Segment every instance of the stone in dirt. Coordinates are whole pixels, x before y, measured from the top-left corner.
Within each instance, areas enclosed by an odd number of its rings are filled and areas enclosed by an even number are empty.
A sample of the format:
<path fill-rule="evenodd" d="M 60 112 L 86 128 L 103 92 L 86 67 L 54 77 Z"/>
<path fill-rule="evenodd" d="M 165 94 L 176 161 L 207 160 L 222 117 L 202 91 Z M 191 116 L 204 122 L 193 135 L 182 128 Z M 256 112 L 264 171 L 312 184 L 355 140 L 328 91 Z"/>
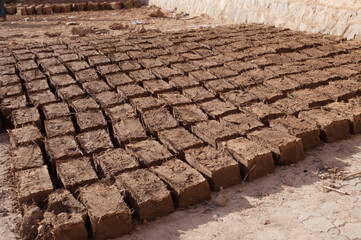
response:
<path fill-rule="evenodd" d="M 150 17 L 160 17 L 161 18 L 165 16 L 163 12 L 162 13 L 161 9 L 158 9 L 154 11 L 149 14 Z"/>
<path fill-rule="evenodd" d="M 47 197 L 49 193 L 53 192 L 53 186 L 49 174 L 47 166 L 41 166 L 43 167 L 29 169 L 16 172 L 14 175 L 14 177 L 17 187 L 17 192 L 18 200 L 20 204 L 27 203 L 33 201 L 38 204 L 42 204 Z"/>
<path fill-rule="evenodd" d="M 38 238 L 47 239 L 51 238 L 55 240 L 70 239 L 84 240 L 88 239 L 88 235 L 86 227 L 88 220 L 87 212 L 84 206 L 80 203 L 73 197 L 69 191 L 63 189 L 59 189 L 48 196 L 48 206 L 44 214 L 44 218 L 40 225 L 39 229 L 40 229 Z"/>
<path fill-rule="evenodd" d="M 244 179 L 252 180 L 263 176 L 269 173 L 274 172 L 275 168 L 271 150 L 255 142 L 249 140 L 245 138 L 237 138 L 222 143 L 222 148 L 229 152 L 238 162 L 240 164 L 241 174 Z"/>
<path fill-rule="evenodd" d="M 206 177 L 213 190 L 218 191 L 222 187 L 226 188 L 233 185 L 241 183 L 241 177 L 238 163 L 234 160 L 230 154 L 226 152 L 221 150 L 217 150 L 209 145 L 204 147 L 195 149 L 192 149 L 185 151 L 185 158 L 188 163 Z"/>
<path fill-rule="evenodd" d="M 247 135 L 249 139 L 257 142 L 263 146 L 270 148 L 274 152 L 277 157 L 275 159 L 275 163 L 281 165 L 295 163 L 301 160 L 303 160 L 304 156 L 304 152 L 302 143 L 302 139 L 289 135 L 288 133 L 280 132 L 270 128 L 266 128 L 252 132 Z"/>
<path fill-rule="evenodd" d="M 73 159 L 62 161 L 56 161 L 56 169 L 58 177 L 61 181 L 65 188 L 71 192 L 75 192 L 79 187 L 96 182 L 98 178 L 95 172 L 92 167 L 90 159 L 86 157 L 81 158 Z"/>
<path fill-rule="evenodd" d="M 175 159 L 164 162 L 162 165 L 150 168 L 150 170 L 159 176 L 162 180 L 166 182 L 171 189 L 177 207 L 184 207 L 204 201 L 210 199 L 210 189 L 209 185 L 207 181 L 201 174 L 185 163 L 178 159 Z"/>
<path fill-rule="evenodd" d="M 115 238 L 128 233 L 132 233 L 132 225 L 131 212 L 125 203 L 118 189 L 114 185 L 110 186 L 102 182 L 101 182 L 80 188 L 79 193 L 80 201 L 84 204 L 87 209 L 91 225 L 93 236 L 96 240 L 103 240 L 111 238 Z"/>
<path fill-rule="evenodd" d="M 71 31 L 71 32 L 73 35 L 77 35 L 81 37 L 85 36 L 90 33 L 91 33 L 91 30 L 89 28 L 83 27 L 73 27 Z"/>
<path fill-rule="evenodd" d="M 114 178 L 113 177 L 122 173 L 140 168 L 138 160 L 126 150 L 119 148 L 112 148 L 97 154 L 93 154 L 94 163 L 96 167 L 98 172 L 99 172 L 106 177 Z"/>
<path fill-rule="evenodd" d="M 116 183 L 119 190 L 125 190 L 126 194 L 126 197 L 135 209 L 137 216 L 142 220 L 146 219 L 150 219 L 173 212 L 174 211 L 174 207 L 170 191 L 168 190 L 166 185 L 162 181 L 162 180 L 153 173 L 145 169 L 140 169 L 138 170 L 124 173 L 116 177 Z"/>

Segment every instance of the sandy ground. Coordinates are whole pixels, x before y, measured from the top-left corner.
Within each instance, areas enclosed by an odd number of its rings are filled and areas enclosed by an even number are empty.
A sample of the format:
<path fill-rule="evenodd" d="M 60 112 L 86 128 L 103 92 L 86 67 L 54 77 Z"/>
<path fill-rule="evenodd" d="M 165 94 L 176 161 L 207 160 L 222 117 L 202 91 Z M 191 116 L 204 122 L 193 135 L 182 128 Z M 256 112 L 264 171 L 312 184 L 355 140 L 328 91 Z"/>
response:
<path fill-rule="evenodd" d="M 348 176 L 361 171 L 361 136 L 355 136 L 348 140 L 326 145 L 307 152 L 305 160 L 292 166 L 278 167 L 275 173 L 251 182 L 247 182 L 225 190 L 225 195 L 229 200 L 225 207 L 216 207 L 213 202 L 218 193 L 213 193 L 212 200 L 189 209 L 178 210 L 170 215 L 160 218 L 155 221 L 136 225 L 134 234 L 122 237 L 118 240 L 163 239 L 190 239 L 194 240 L 207 239 L 336 239 L 361 239 L 361 175 L 342 180 Z M 0 239 L 16 239 L 14 232 L 19 215 L 13 203 L 14 190 L 9 173 L 9 166 L 7 153 L 8 141 L 6 134 L 0 134 L 0 199 L 2 203 L 0 207 Z M 327 191 L 323 186 L 333 187 L 341 192 Z"/>

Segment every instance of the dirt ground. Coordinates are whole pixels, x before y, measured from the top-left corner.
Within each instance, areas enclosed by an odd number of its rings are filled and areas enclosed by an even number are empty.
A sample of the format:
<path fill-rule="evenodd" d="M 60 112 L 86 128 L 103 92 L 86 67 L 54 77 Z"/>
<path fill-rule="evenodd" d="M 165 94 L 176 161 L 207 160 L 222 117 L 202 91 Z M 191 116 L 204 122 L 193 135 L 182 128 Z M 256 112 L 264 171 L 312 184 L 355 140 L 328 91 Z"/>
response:
<path fill-rule="evenodd" d="M 146 30 L 161 31 L 173 31 L 198 28 L 202 26 L 206 27 L 221 24 L 221 21 L 215 21 L 206 16 L 189 17 L 185 15 L 183 17 L 181 12 L 174 12 L 163 10 L 165 14 L 165 18 L 153 18 L 148 15 L 153 12 L 158 8 L 152 6 L 148 7 L 143 7 L 139 9 L 133 9 L 110 11 L 97 11 L 75 12 L 47 15 L 33 15 L 25 16 L 7 15 L 7 22 L 0 22 L 0 43 L 6 44 L 10 43 L 14 45 L 22 43 L 30 43 L 34 41 L 46 42 L 49 41 L 64 40 L 78 38 L 70 32 L 73 27 L 86 27 L 109 31 L 108 33 L 101 33 L 101 35 L 122 35 L 131 31 L 135 31 L 138 26 L 143 24 Z M 123 30 L 112 30 L 108 27 L 115 23 L 121 23 L 130 27 Z M 75 25 L 66 25 L 68 24 L 77 24 Z M 54 35 L 51 37 L 48 35 Z"/>

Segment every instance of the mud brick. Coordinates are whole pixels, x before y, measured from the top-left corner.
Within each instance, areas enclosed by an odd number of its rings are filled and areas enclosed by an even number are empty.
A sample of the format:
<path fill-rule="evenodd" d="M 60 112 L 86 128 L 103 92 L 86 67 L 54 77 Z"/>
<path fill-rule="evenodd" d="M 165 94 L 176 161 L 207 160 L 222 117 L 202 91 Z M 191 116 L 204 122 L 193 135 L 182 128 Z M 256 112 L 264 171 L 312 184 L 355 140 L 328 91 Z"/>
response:
<path fill-rule="evenodd" d="M 3 75 L 1 79 L 0 80 L 0 87 L 8 86 L 9 85 L 17 84 L 21 83 L 20 78 L 16 75 Z"/>
<path fill-rule="evenodd" d="M 87 98 L 82 98 L 75 100 L 74 100 L 70 102 L 70 106 L 74 109 L 75 112 L 81 112 L 91 110 L 98 110 L 100 107 L 96 102 L 95 100 L 89 97 L 85 97 Z"/>
<path fill-rule="evenodd" d="M 108 91 L 110 92 L 105 92 L 99 93 L 95 95 L 94 96 L 95 99 L 102 108 L 107 108 L 122 104 L 125 100 L 125 97 L 124 97 L 117 93 L 112 91 Z"/>
<path fill-rule="evenodd" d="M 151 71 L 146 69 L 141 69 L 143 70 L 139 70 L 130 72 L 129 73 L 130 78 L 134 80 L 134 81 L 138 83 L 138 82 L 142 82 L 150 80 L 152 80 L 156 79 L 156 77 Z"/>
<path fill-rule="evenodd" d="M 204 85 L 206 88 L 214 94 L 216 94 L 230 91 L 235 89 L 236 87 L 227 81 L 223 79 L 219 79 L 217 80 L 213 80 L 205 82 Z"/>
<path fill-rule="evenodd" d="M 165 102 L 163 100 L 159 99 L 149 96 L 150 97 L 135 98 L 130 101 L 133 106 L 140 112 L 142 113 L 146 111 L 149 111 L 155 109 L 160 108 L 165 105 Z"/>
<path fill-rule="evenodd" d="M 169 79 L 169 84 L 174 87 L 181 90 L 187 88 L 195 87 L 199 86 L 199 82 L 192 79 L 192 78 L 185 76 L 180 76 L 178 77 L 173 77 Z"/>
<path fill-rule="evenodd" d="M 128 119 L 124 119 L 118 122 L 114 123 L 113 124 L 114 137 L 118 142 L 120 144 L 126 144 L 131 142 L 135 142 L 145 140 L 147 137 L 145 129 L 137 118 L 130 118 Z"/>
<path fill-rule="evenodd" d="M 55 55 L 58 56 L 59 60 L 62 62 L 63 62 L 60 57 L 63 56 L 73 54 L 75 54 L 75 52 L 73 50 L 65 48 L 64 49 L 60 48 L 59 49 L 55 49 L 54 52 Z M 75 59 L 74 60 L 79 60 L 79 59 L 78 55 L 76 55 L 78 57 Z M 73 60 L 72 60 L 70 60 L 66 62 L 73 61 Z M 65 58 L 64 59 L 65 61 Z"/>
<path fill-rule="evenodd" d="M 147 59 L 140 59 L 139 62 L 144 68 L 150 69 L 158 67 L 160 67 L 164 66 L 164 64 L 160 59 L 156 58 L 157 59 L 151 58 Z"/>
<path fill-rule="evenodd" d="M 77 124 L 81 132 L 98 129 L 104 128 L 104 130 L 107 126 L 107 123 L 101 111 L 102 110 L 88 110 L 90 111 L 78 112 L 77 111 L 76 116 Z"/>
<path fill-rule="evenodd" d="M 93 155 L 94 163 L 96 167 L 101 173 L 107 177 L 111 177 L 112 178 L 122 173 L 126 172 L 140 168 L 139 163 L 135 157 L 125 150 L 120 148 L 112 148 L 114 149 L 109 149 L 100 153 Z"/>
<path fill-rule="evenodd" d="M 130 85 L 118 86 L 117 88 L 117 92 L 124 98 L 132 99 L 133 98 L 144 97 L 148 96 L 148 92 L 143 88 L 138 85 L 134 84 L 128 84 Z"/>
<path fill-rule="evenodd" d="M 260 100 L 266 103 L 272 103 L 280 99 L 285 97 L 285 94 L 281 91 L 277 89 L 272 87 L 268 87 L 263 85 L 258 85 L 258 86 L 248 89 L 248 90 L 251 94 L 255 96 Z"/>
<path fill-rule="evenodd" d="M 98 130 L 91 131 L 87 132 L 84 132 L 76 136 L 76 138 L 84 152 L 87 154 L 91 154 L 99 152 L 113 147 L 108 131 L 104 129 L 100 129 Z"/>
<path fill-rule="evenodd" d="M 299 89 L 301 86 L 302 85 L 298 82 L 286 76 L 282 78 L 271 79 L 264 82 L 264 85 L 272 89 L 277 89 L 285 93 Z"/>
<path fill-rule="evenodd" d="M 285 114 L 279 110 L 271 105 L 267 105 L 261 102 L 258 103 L 253 103 L 252 105 L 244 107 L 243 107 L 240 109 L 245 111 L 245 112 L 255 116 L 256 117 L 264 124 L 268 125 L 269 120 L 275 119 Z"/>
<path fill-rule="evenodd" d="M 316 124 L 300 119 L 296 118 L 292 116 L 287 116 L 287 117 L 274 120 L 270 122 L 270 127 L 278 131 L 281 131 L 302 139 L 303 146 L 304 150 L 308 150 L 316 147 L 321 145 L 320 134 L 320 130 Z"/>
<path fill-rule="evenodd" d="M 165 130 L 161 132 L 157 133 L 160 140 L 166 147 L 170 149 L 177 154 L 182 154 L 185 150 L 193 148 L 202 147 L 203 143 L 201 140 L 184 129 L 179 127 L 179 128 Z"/>
<path fill-rule="evenodd" d="M 239 130 L 235 125 L 224 122 L 221 123 L 215 120 L 210 121 L 198 123 L 194 126 L 192 126 L 192 130 L 195 134 L 206 142 L 214 147 L 218 147 L 217 146 L 220 142 L 232 139 L 237 137 L 241 135 Z"/>
<path fill-rule="evenodd" d="M 68 71 L 65 66 L 61 65 L 54 65 L 47 67 L 44 69 L 47 74 L 47 75 L 54 76 L 52 75 L 67 74 L 68 72 Z"/>
<path fill-rule="evenodd" d="M 205 178 L 199 173 L 188 165 L 177 159 L 173 159 L 164 163 L 160 166 L 152 167 L 150 170 L 159 176 L 171 189 L 174 200 L 177 207 L 184 207 L 201 202 L 210 198 L 210 192 L 209 185 Z"/>
<path fill-rule="evenodd" d="M 25 85 L 27 92 L 31 93 L 44 91 L 49 90 L 50 90 L 49 87 L 48 83 L 46 79 L 42 79 L 44 80 L 39 80 L 28 82 L 25 83 Z"/>
<path fill-rule="evenodd" d="M 197 71 L 191 72 L 189 74 L 189 77 L 194 79 L 200 82 L 212 80 L 217 79 L 217 77 L 210 73 L 210 72 L 202 70 Z"/>
<path fill-rule="evenodd" d="M 81 83 L 89 82 L 92 81 L 99 80 L 99 77 L 94 69 L 85 69 L 87 70 L 80 71 L 75 73 L 75 77 L 77 81 L 79 81 Z"/>
<path fill-rule="evenodd" d="M 115 73 L 120 72 L 120 71 L 119 67 L 115 64 L 110 64 L 106 65 L 96 66 L 97 71 L 103 76 L 106 76 L 104 75 Z"/>
<path fill-rule="evenodd" d="M 85 94 L 83 90 L 77 85 L 69 85 L 69 86 L 61 88 L 58 88 L 56 91 L 57 95 L 63 100 L 67 102 L 73 100 L 86 97 L 85 96 Z"/>
<path fill-rule="evenodd" d="M 114 124 L 119 121 L 132 118 L 136 118 L 137 117 L 137 113 L 136 112 L 131 105 L 127 104 L 122 104 L 111 108 L 107 108 L 105 111 L 105 113 L 111 121 Z"/>
<path fill-rule="evenodd" d="M 44 73 L 38 69 L 34 70 L 32 70 L 24 72 L 19 73 L 20 77 L 26 82 L 31 82 L 29 81 L 44 79 L 45 77 Z"/>
<path fill-rule="evenodd" d="M 157 68 L 153 68 L 152 71 L 155 75 L 162 79 L 166 79 L 170 77 L 173 77 L 178 75 L 180 74 L 176 71 L 170 68 L 166 67 L 159 67 Z"/>
<path fill-rule="evenodd" d="M 227 78 L 225 80 L 230 83 L 237 87 L 242 88 L 246 88 L 256 86 L 258 83 L 250 77 L 243 75 L 238 75 L 238 76 Z"/>
<path fill-rule="evenodd" d="M 15 54 L 15 58 L 19 61 L 24 61 L 31 60 L 35 59 L 35 55 L 32 53 L 27 53 L 25 54 Z"/>
<path fill-rule="evenodd" d="M 12 56 L 8 56 L 10 57 L 1 57 L 0 60 L 0 65 L 3 65 L 1 66 L 6 65 L 14 64 L 16 63 L 16 59 Z"/>
<path fill-rule="evenodd" d="M 56 103 L 47 105 L 42 107 L 43 112 L 45 117 L 45 119 L 50 119 L 59 118 L 63 117 L 70 116 L 70 112 L 68 107 L 66 103 L 60 102 L 61 103 Z"/>
<path fill-rule="evenodd" d="M 44 215 L 47 220 L 47 224 L 50 224 L 51 230 L 51 237 L 54 239 L 73 239 L 86 240 L 88 237 L 86 226 L 88 219 L 86 210 L 84 206 L 77 201 L 69 191 L 63 189 L 59 189 L 49 195 L 48 200 L 48 207 L 45 212 Z"/>
<path fill-rule="evenodd" d="M 338 73 L 331 73 L 326 71 L 318 70 L 313 70 L 315 71 L 310 71 L 304 74 L 307 76 L 311 78 L 311 84 L 305 85 L 307 86 L 314 87 L 326 84 L 329 82 L 341 78 L 336 74 Z M 303 86 L 305 86 L 304 83 Z"/>
<path fill-rule="evenodd" d="M 331 102 L 331 98 L 328 94 L 313 90 L 309 89 L 303 89 L 294 92 L 290 94 L 291 98 L 292 98 L 298 101 L 302 101 L 305 103 L 307 103 L 310 108 L 315 107 L 323 106 Z"/>
<path fill-rule="evenodd" d="M 92 56 L 88 57 L 88 61 L 91 66 L 103 65 L 110 64 L 111 62 L 110 58 L 106 57 L 108 56 L 102 55 L 95 55 L 97 56 Z"/>
<path fill-rule="evenodd" d="M 35 144 L 29 144 L 31 145 L 24 146 L 17 148 L 11 150 L 10 156 L 10 160 L 12 171 L 14 172 L 28 169 L 33 168 L 41 167 L 44 163 L 44 162 L 41 150 L 39 146 Z"/>
<path fill-rule="evenodd" d="M 200 48 L 202 49 L 198 49 L 194 50 L 195 53 L 201 55 L 203 57 L 209 57 L 215 54 L 210 50 L 205 48 Z"/>
<path fill-rule="evenodd" d="M 247 61 L 248 62 L 240 61 L 233 61 L 235 62 L 231 62 L 225 63 L 225 66 L 232 70 L 237 72 L 240 73 L 257 68 L 257 65 L 255 63 Z"/>
<path fill-rule="evenodd" d="M 66 54 L 58 56 L 58 58 L 61 62 L 66 63 L 73 61 L 75 61 L 79 60 L 79 58 L 77 54 L 72 53 L 70 54 Z"/>
<path fill-rule="evenodd" d="M 247 76 L 249 77 L 255 82 L 258 84 L 263 82 L 264 81 L 272 78 L 275 77 L 276 74 L 270 71 L 259 69 L 256 69 L 248 71 L 242 74 L 245 76 Z"/>
<path fill-rule="evenodd" d="M 144 169 L 140 169 L 135 171 L 124 173 L 120 175 L 116 178 L 116 183 L 119 190 L 125 190 L 127 198 L 134 208 L 137 215 L 141 220 L 150 219 L 173 212 L 174 208 L 172 199 L 171 194 L 167 187 L 160 178 L 155 175 L 154 173 Z M 150 190 L 149 186 L 153 186 Z"/>
<path fill-rule="evenodd" d="M 87 208 L 92 230 L 93 237 L 98 240 L 102 240 L 119 237 L 120 236 L 132 232 L 132 225 L 131 212 L 125 203 L 118 189 L 114 185 L 110 186 L 100 182 L 80 188 L 79 195 L 80 200 L 85 206 Z M 107 203 L 105 208 L 103 203 Z"/>
<path fill-rule="evenodd" d="M 6 98 L 14 96 L 18 96 L 23 94 L 22 86 L 21 83 L 18 83 L 16 84 L 4 86 L 0 88 L 0 99 Z"/>
<path fill-rule="evenodd" d="M 167 129 L 174 128 L 178 126 L 178 123 L 174 117 L 169 113 L 167 109 L 163 108 L 152 110 L 143 113 L 143 119 L 148 129 L 153 133 L 154 133 Z"/>
<path fill-rule="evenodd" d="M 121 52 L 113 52 L 115 53 L 111 53 L 107 56 L 111 59 L 112 62 L 117 63 L 121 61 L 127 60 L 131 58 L 125 53 Z"/>
<path fill-rule="evenodd" d="M 44 124 L 47 137 L 50 138 L 65 135 L 75 135 L 75 130 L 72 122 L 70 118 L 69 117 L 67 118 L 61 118 L 46 120 L 44 120 Z"/>
<path fill-rule="evenodd" d="M 142 165 L 147 167 L 160 164 L 161 163 L 167 160 L 172 158 L 173 156 L 167 149 L 167 148 L 162 145 L 158 142 L 154 140 L 150 139 L 151 140 L 147 140 L 140 142 L 126 145 L 126 149 L 135 156 L 136 156 L 139 161 Z"/>
<path fill-rule="evenodd" d="M 171 67 L 175 70 L 182 74 L 183 74 L 194 71 L 198 70 L 199 68 L 189 63 L 174 63 L 176 64 L 172 64 Z"/>
<path fill-rule="evenodd" d="M 356 99 L 352 99 L 347 103 L 341 102 L 337 102 L 329 104 L 324 107 L 325 110 L 338 113 L 347 117 L 349 121 L 349 124 L 350 130 L 352 134 L 356 134 L 361 133 L 361 111 L 360 104 L 361 102 L 359 98 L 354 98 Z"/>
<path fill-rule="evenodd" d="M 252 94 L 251 93 L 240 90 L 235 90 L 231 91 L 219 94 L 222 100 L 230 102 L 233 104 L 238 107 L 240 107 L 248 105 L 257 101 L 257 97 Z"/>
<path fill-rule="evenodd" d="M 57 161 L 56 164 L 57 175 L 60 180 L 65 188 L 66 189 L 73 193 L 80 187 L 97 182 L 98 178 L 95 172 L 92 167 L 90 159 L 86 157 L 82 157 L 80 158 L 73 159 L 62 161 Z"/>
<path fill-rule="evenodd" d="M 308 110 L 309 108 L 308 103 L 305 102 L 301 100 L 294 101 L 296 100 L 289 98 L 283 98 L 270 105 L 271 106 L 279 110 L 284 113 L 291 115 L 296 115 L 301 111 Z"/>
<path fill-rule="evenodd" d="M 190 104 L 192 103 L 191 99 L 188 98 L 181 94 L 177 92 L 173 92 L 169 93 L 159 94 L 158 98 L 165 102 L 166 105 L 171 106 L 179 106 L 183 105 Z"/>
<path fill-rule="evenodd" d="M 13 129 L 9 131 L 10 145 L 13 148 L 25 145 L 28 145 L 32 143 L 36 143 L 40 145 L 42 142 L 43 138 L 38 128 L 33 125 L 27 125 L 20 128 Z"/>
<path fill-rule="evenodd" d="M 16 172 L 14 177 L 17 184 L 17 190 L 18 200 L 21 206 L 24 203 L 29 203 L 33 201 L 38 204 L 42 204 L 43 201 L 47 198 L 49 193 L 53 192 L 53 186 L 48 171 L 47 166 L 41 166 L 43 167 L 29 169 Z"/>
<path fill-rule="evenodd" d="M 215 119 L 219 119 L 221 117 L 226 116 L 232 114 L 234 114 L 238 112 L 238 109 L 232 104 L 228 102 L 224 102 L 217 99 L 215 99 L 210 101 L 201 103 L 199 105 L 208 115 Z"/>
<path fill-rule="evenodd" d="M 98 51 L 94 50 L 80 50 L 82 51 L 78 51 L 78 53 L 81 58 L 86 60 L 87 58 L 91 56 L 96 56 L 101 54 Z"/>
<path fill-rule="evenodd" d="M 12 113 L 11 119 L 14 126 L 16 128 L 22 127 L 24 125 L 32 124 L 41 129 L 41 121 L 39 112 L 37 108 L 33 107 L 31 108 L 26 108 L 15 110 Z"/>
<path fill-rule="evenodd" d="M 105 76 L 106 81 L 111 87 L 116 88 L 117 86 L 129 84 L 134 83 L 134 82 L 129 76 L 124 73 L 118 73 L 114 74 L 110 74 Z"/>
<path fill-rule="evenodd" d="M 307 59 L 303 65 L 305 67 L 309 66 L 309 70 L 315 69 L 316 70 L 320 70 L 324 69 L 328 67 L 331 67 L 331 65 L 322 59 L 309 59 L 308 61 Z"/>
<path fill-rule="evenodd" d="M 248 134 L 248 138 L 253 141 L 255 141 L 264 146 L 272 150 L 275 155 L 275 164 L 289 164 L 297 162 L 304 158 L 304 152 L 302 143 L 302 139 L 292 136 L 287 133 L 278 131 L 268 128 L 263 128 L 265 129 L 258 130 Z"/>
<path fill-rule="evenodd" d="M 197 60 L 191 61 L 192 64 L 197 67 L 201 69 L 206 69 L 214 67 L 220 67 L 224 64 L 213 60 L 205 59 L 200 59 L 202 60 Z"/>
<path fill-rule="evenodd" d="M 182 56 L 176 55 L 167 55 L 165 56 L 159 56 L 158 59 L 159 59 L 166 65 L 170 65 L 176 63 L 184 62 L 185 60 Z"/>
<path fill-rule="evenodd" d="M 326 95 L 331 99 L 335 101 L 344 101 L 348 99 L 356 96 L 357 92 L 356 86 L 354 89 L 351 89 L 343 88 L 341 84 L 335 82 L 331 82 L 327 85 L 318 87 L 313 90 L 323 95 Z M 341 81 L 343 80 L 339 81 L 337 82 L 343 82 Z"/>
<path fill-rule="evenodd" d="M 238 113 L 230 115 L 220 118 L 220 121 L 228 123 L 233 124 L 238 127 L 239 130 L 241 134 L 246 134 L 246 133 L 262 127 L 264 126 L 261 122 L 256 119 L 251 117 L 246 114 L 242 113 Z"/>
<path fill-rule="evenodd" d="M 89 65 L 87 62 L 83 61 L 72 61 L 74 62 L 69 62 L 65 64 L 70 70 L 70 71 L 74 73 L 80 71 L 85 70 L 91 67 Z"/>
<path fill-rule="evenodd" d="M 299 118 L 303 119 L 309 122 L 315 122 L 321 130 L 321 139 L 326 142 L 333 142 L 339 139 L 346 139 L 350 137 L 350 132 L 348 120 L 347 116 L 341 113 L 332 111 L 327 111 L 319 109 L 313 109 L 313 110 L 301 112 L 299 114 Z"/>
<path fill-rule="evenodd" d="M 92 95 L 103 92 L 111 91 L 111 89 L 106 83 L 106 82 L 100 80 L 98 81 L 93 81 L 84 83 L 83 86 L 84 90 L 90 95 Z"/>
<path fill-rule="evenodd" d="M 126 72 L 131 71 L 140 70 L 142 68 L 140 64 L 136 61 L 122 61 L 124 62 L 119 62 L 119 64 L 118 64 L 121 70 L 122 71 Z"/>
<path fill-rule="evenodd" d="M 187 53 L 182 53 L 181 56 L 187 61 L 196 60 L 200 60 L 204 58 L 200 55 L 195 53 L 191 53 L 189 52 Z"/>
<path fill-rule="evenodd" d="M 59 88 L 68 86 L 74 84 L 76 84 L 76 82 L 71 76 L 67 74 L 63 74 L 63 75 L 50 76 L 49 78 L 50 80 L 50 84 L 56 88 Z"/>
<path fill-rule="evenodd" d="M 348 78 L 353 76 L 359 74 L 360 70 L 359 71 L 359 67 L 356 63 L 356 65 L 345 65 L 341 67 L 337 67 L 331 68 L 326 69 L 325 71 L 329 72 L 329 73 L 337 75 L 338 77 L 344 79 L 344 78 Z"/>
<path fill-rule="evenodd" d="M 153 58 L 160 56 L 164 56 L 168 54 L 168 53 L 169 52 L 164 49 L 150 49 L 146 51 L 148 52 L 146 53 L 149 53 L 151 57 L 155 57 Z M 164 63 L 164 61 L 162 61 L 162 60 L 158 58 L 160 60 Z"/>
<path fill-rule="evenodd" d="M 173 87 L 169 84 L 166 82 L 162 80 L 151 80 L 143 83 L 144 88 L 148 91 L 155 95 L 161 94 L 162 93 L 169 92 L 173 90 Z"/>
<path fill-rule="evenodd" d="M 219 150 L 209 146 L 204 147 L 195 149 L 187 150 L 185 153 L 185 158 L 188 163 L 197 170 L 205 176 L 211 186 L 213 190 L 218 191 L 221 187 L 225 188 L 239 183 L 241 182 L 241 178 L 239 166 L 237 162 L 233 159 L 231 155 L 226 152 Z"/>
<path fill-rule="evenodd" d="M 54 165 L 56 161 L 61 160 L 68 160 L 66 159 L 81 157 L 82 155 L 80 150 L 73 136 L 67 135 L 63 136 L 61 136 L 47 139 L 44 141 L 46 150 L 48 155 L 53 163 Z"/>
<path fill-rule="evenodd" d="M 41 59 L 37 61 L 39 65 L 43 68 L 44 68 L 54 65 L 58 65 L 62 63 L 57 59 L 58 58 L 52 57 L 50 58 Z"/>
<path fill-rule="evenodd" d="M 240 165 L 241 173 L 242 177 L 252 180 L 266 175 L 275 171 L 274 162 L 271 150 L 257 143 L 244 138 L 237 138 L 223 143 L 222 147 L 227 150 Z"/>
<path fill-rule="evenodd" d="M 215 98 L 215 95 L 209 91 L 202 87 L 196 87 L 192 88 L 186 89 L 183 90 L 183 94 L 189 98 L 194 102 L 202 102 L 209 101 Z"/>
<path fill-rule="evenodd" d="M 0 66 L 0 74 L 5 75 L 11 75 L 16 74 L 15 68 L 14 65 L 7 65 L 3 66 Z"/>
<path fill-rule="evenodd" d="M 208 118 L 206 114 L 202 112 L 202 110 L 194 104 L 190 104 L 192 105 L 178 106 L 174 107 L 173 109 L 173 113 L 176 119 L 178 119 L 183 125 L 187 127 L 196 123 L 208 120 Z"/>
<path fill-rule="evenodd" d="M 38 65 L 36 64 L 34 60 L 28 60 L 26 61 L 22 61 L 17 63 L 16 66 L 19 71 L 22 72 L 30 70 L 38 69 Z"/>

